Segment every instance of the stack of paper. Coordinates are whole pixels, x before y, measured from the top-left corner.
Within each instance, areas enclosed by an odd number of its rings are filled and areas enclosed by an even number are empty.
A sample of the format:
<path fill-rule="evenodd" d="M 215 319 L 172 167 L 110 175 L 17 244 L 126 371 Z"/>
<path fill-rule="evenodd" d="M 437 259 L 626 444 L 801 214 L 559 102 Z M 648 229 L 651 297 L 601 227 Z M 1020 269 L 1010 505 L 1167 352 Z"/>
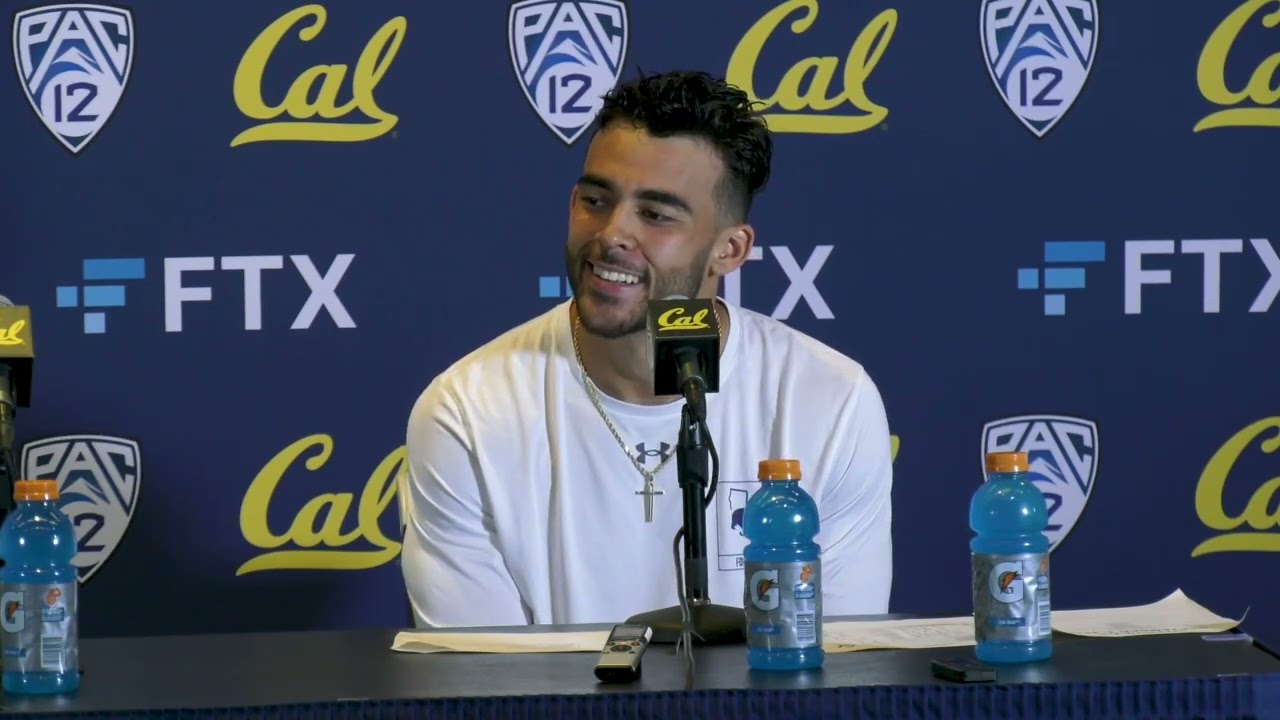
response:
<path fill-rule="evenodd" d="M 1099 637 L 1221 632 L 1235 627 L 1240 621 L 1220 617 L 1190 599 L 1180 589 L 1158 602 L 1142 606 L 1118 608 L 1056 611 L 1051 612 L 1051 625 L 1056 632 L 1076 635 Z M 870 622 L 839 622 L 823 624 L 824 650 L 832 653 L 882 648 L 936 648 L 975 645 L 973 616 L 951 618 Z"/>
<path fill-rule="evenodd" d="M 1075 635 L 1102 637 L 1221 632 L 1235 627 L 1241 621 L 1220 617 L 1188 598 L 1180 589 L 1158 602 L 1142 606 L 1121 608 L 1061 611 L 1052 611 L 1051 622 L 1055 631 Z M 975 641 L 972 616 L 944 618 L 823 623 L 824 650 L 835 653 L 875 649 L 941 648 L 973 645 Z M 397 634 L 392 647 L 396 651 L 421 653 L 444 652 L 524 653 L 576 652 L 599 652 L 608 638 L 608 631 L 545 633 L 514 632 L 498 633 L 472 632 L 408 631 Z"/>

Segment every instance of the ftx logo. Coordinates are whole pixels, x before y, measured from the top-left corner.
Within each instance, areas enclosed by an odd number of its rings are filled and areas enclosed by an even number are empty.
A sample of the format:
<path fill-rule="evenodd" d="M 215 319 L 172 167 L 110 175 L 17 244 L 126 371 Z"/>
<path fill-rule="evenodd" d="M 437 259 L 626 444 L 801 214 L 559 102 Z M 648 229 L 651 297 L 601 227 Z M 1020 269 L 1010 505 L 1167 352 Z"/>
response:
<path fill-rule="evenodd" d="M 833 249 L 831 245 L 815 246 L 805 262 L 799 261 L 787 246 L 753 246 L 749 252 L 747 261 L 759 261 L 765 259 L 767 248 L 769 256 L 783 272 L 787 281 L 787 287 L 770 312 L 771 317 L 782 320 L 788 320 L 802 300 L 816 318 L 825 320 L 834 319 L 832 311 L 817 287 L 817 278 L 830 256 Z M 539 298 L 567 298 L 571 296 L 571 287 L 568 279 L 557 276 L 543 276 L 538 278 Z M 727 303 L 742 307 L 744 265 L 742 269 L 724 277 L 724 298 Z"/>
<path fill-rule="evenodd" d="M 186 257 L 163 258 L 162 265 L 166 332 L 179 333 L 184 331 L 184 307 L 189 303 L 214 301 L 213 286 L 202 284 L 211 280 L 206 273 L 217 272 L 239 273 L 242 277 L 243 328 L 247 331 L 261 330 L 263 318 L 262 288 L 264 284 L 280 276 L 269 271 L 284 271 L 285 256 L 258 256 Z M 83 331 L 87 334 L 104 334 L 107 329 L 107 310 L 127 307 L 130 289 L 147 280 L 147 261 L 142 258 L 104 258 L 83 260 L 80 284 L 56 287 L 56 299 L 58 308 L 73 308 L 83 311 Z M 357 326 L 339 296 L 338 288 L 354 258 L 354 254 L 339 254 L 329 264 L 327 270 L 321 271 L 309 255 L 288 255 L 290 266 L 304 281 L 309 293 L 292 321 L 291 330 L 310 329 L 321 311 L 325 310 L 338 328 L 351 329 Z M 234 302 L 220 295 L 219 301 Z"/>
<path fill-rule="evenodd" d="M 1249 261 L 1264 271 L 1265 278 L 1248 308 L 1249 313 L 1265 313 L 1270 309 L 1280 291 L 1280 258 L 1271 242 L 1266 238 L 1232 239 L 1132 240 L 1119 243 L 1124 263 L 1124 313 L 1134 315 L 1143 314 L 1144 297 L 1152 293 L 1151 286 L 1195 284 L 1201 289 L 1203 313 L 1210 314 L 1222 313 L 1221 292 L 1224 278 L 1239 274 Z M 1086 289 L 1086 267 L 1106 263 L 1108 246 L 1100 241 L 1044 242 L 1043 267 L 1025 267 L 1017 269 L 1017 288 L 1043 293 L 1043 314 L 1061 316 L 1067 313 L 1067 292 Z M 1197 256 L 1198 273 L 1179 269 L 1176 275 L 1169 256 Z M 1240 307 L 1228 307 L 1229 312 L 1240 311 Z"/>

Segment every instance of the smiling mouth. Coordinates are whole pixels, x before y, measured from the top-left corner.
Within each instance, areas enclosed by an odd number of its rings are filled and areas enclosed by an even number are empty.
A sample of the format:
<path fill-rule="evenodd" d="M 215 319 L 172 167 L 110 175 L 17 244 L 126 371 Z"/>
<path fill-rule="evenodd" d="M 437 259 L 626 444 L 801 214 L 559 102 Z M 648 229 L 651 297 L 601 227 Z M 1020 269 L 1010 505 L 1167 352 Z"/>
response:
<path fill-rule="evenodd" d="M 608 281 L 626 285 L 634 285 L 640 283 L 642 277 L 636 274 L 625 272 L 600 268 L 593 263 L 588 262 L 589 270 L 597 277 Z"/>

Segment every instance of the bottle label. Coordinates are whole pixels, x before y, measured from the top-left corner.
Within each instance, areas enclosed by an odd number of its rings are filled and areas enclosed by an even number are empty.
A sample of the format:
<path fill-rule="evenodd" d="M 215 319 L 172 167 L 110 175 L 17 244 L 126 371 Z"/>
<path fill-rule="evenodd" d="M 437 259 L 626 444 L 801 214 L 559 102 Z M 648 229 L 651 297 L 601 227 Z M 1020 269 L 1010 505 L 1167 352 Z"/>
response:
<path fill-rule="evenodd" d="M 1049 580 L 1049 555 L 1036 553 L 997 555 L 975 553 L 972 558 L 975 635 L 976 642 L 1031 642 L 1051 636 Z"/>
<path fill-rule="evenodd" d="M 4 583 L 0 597 L 0 648 L 3 654 L 3 672 L 73 672 L 78 670 L 77 582 L 36 584 L 32 583 Z"/>
<path fill-rule="evenodd" d="M 748 646 L 775 649 L 807 648 L 821 646 L 822 597 L 819 559 L 805 562 L 761 562 L 745 561 L 744 566 L 744 605 L 746 612 Z"/>

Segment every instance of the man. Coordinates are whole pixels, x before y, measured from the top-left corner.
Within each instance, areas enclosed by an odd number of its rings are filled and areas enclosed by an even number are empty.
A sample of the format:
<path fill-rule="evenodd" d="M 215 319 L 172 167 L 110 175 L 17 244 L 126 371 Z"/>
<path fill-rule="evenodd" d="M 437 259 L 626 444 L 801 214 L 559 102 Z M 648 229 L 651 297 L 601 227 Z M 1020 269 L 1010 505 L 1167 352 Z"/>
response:
<path fill-rule="evenodd" d="M 673 539 L 683 520 L 674 453 L 683 402 L 677 397 L 654 397 L 647 355 L 646 302 L 672 295 L 714 299 L 720 279 L 741 267 L 755 240 L 746 214 L 769 174 L 773 143 L 744 93 L 704 74 L 675 72 L 619 86 L 605 100 L 580 178 L 570 192 L 566 269 L 574 298 L 482 345 L 434 379 L 413 407 L 407 431 L 409 516 L 401 563 L 417 625 L 430 627 L 619 622 L 634 614 L 677 604 Z M 799 458 L 805 487 L 820 506 L 825 615 L 887 612 L 891 580 L 890 439 L 879 390 L 858 363 L 775 320 L 716 299 L 722 337 L 720 392 L 708 395 L 707 419 L 721 461 L 716 501 L 706 510 L 710 602 L 738 607 L 743 601 L 741 507 L 757 486 L 757 463 L 770 458 Z M 645 474 L 664 495 L 656 497 L 652 523 L 644 518 Z"/>

